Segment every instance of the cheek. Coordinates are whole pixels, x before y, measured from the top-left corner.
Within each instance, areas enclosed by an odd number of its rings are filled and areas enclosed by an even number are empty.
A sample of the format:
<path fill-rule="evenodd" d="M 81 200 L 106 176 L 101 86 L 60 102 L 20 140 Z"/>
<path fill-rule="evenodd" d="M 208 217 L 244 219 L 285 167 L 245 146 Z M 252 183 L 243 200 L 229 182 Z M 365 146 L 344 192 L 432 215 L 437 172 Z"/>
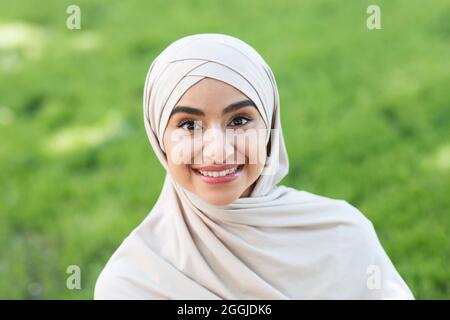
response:
<path fill-rule="evenodd" d="M 185 165 L 181 164 L 177 165 L 172 163 L 169 163 L 169 170 L 171 175 L 177 183 L 178 183 L 184 187 L 189 189 L 189 187 L 192 182 L 193 176 L 190 169 L 188 165 Z"/>
<path fill-rule="evenodd" d="M 188 139 L 184 136 L 173 132 L 169 130 L 167 130 L 164 136 L 163 142 L 165 147 L 168 165 L 170 173 L 177 182 L 185 186 L 189 183 L 190 179 L 191 171 L 189 166 L 190 164 L 190 153 L 189 148 L 190 144 Z"/>
<path fill-rule="evenodd" d="M 261 176 L 262 170 L 263 172 L 264 167 L 257 164 L 251 164 L 245 166 L 245 172 L 244 170 L 245 176 L 244 174 L 241 180 L 241 185 L 245 188 L 246 188 L 254 184 Z"/>
<path fill-rule="evenodd" d="M 247 167 L 248 171 L 247 175 L 248 179 L 252 183 L 258 179 L 261 173 L 264 168 L 267 157 L 267 151 L 265 141 L 265 135 L 259 135 L 257 139 L 256 138 L 254 143 L 250 143 L 246 151 L 250 163 Z"/>
<path fill-rule="evenodd" d="M 265 144 L 263 138 L 253 138 L 249 140 L 244 144 L 237 144 L 236 149 L 239 154 L 245 155 L 246 163 L 252 165 L 257 166 L 262 166 L 265 164 L 266 158 L 267 153 Z"/>
<path fill-rule="evenodd" d="M 267 152 L 265 144 L 264 137 L 256 137 L 258 138 L 251 139 L 245 144 L 237 145 L 237 150 L 239 154 L 245 155 L 246 162 L 245 171 L 245 179 L 241 180 L 245 184 L 252 183 L 257 180 L 261 173 L 264 167 L 267 156 Z"/>
<path fill-rule="evenodd" d="M 175 165 L 181 166 L 182 165 L 188 165 L 192 164 L 191 160 L 192 156 L 192 147 L 193 143 L 191 137 L 182 132 L 178 130 L 169 131 L 165 134 L 164 139 L 164 144 L 168 161 Z"/>

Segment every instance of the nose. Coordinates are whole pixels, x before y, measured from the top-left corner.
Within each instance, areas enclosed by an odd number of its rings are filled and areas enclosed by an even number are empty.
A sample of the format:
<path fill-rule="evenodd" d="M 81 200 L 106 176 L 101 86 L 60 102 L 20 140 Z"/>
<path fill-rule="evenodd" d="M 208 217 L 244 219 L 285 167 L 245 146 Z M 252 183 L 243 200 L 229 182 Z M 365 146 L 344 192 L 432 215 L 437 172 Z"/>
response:
<path fill-rule="evenodd" d="M 225 130 L 217 128 L 210 128 L 204 132 L 203 139 L 203 164 L 214 164 L 233 163 L 234 155 L 234 146 L 233 139 L 227 138 Z"/>

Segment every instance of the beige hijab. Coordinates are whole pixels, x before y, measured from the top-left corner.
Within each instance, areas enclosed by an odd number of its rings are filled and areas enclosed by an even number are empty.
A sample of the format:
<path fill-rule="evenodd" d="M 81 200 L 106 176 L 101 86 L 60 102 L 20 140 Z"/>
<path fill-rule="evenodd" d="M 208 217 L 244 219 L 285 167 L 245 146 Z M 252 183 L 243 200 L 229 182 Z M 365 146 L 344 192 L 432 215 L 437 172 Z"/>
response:
<path fill-rule="evenodd" d="M 246 43 L 231 36 L 219 34 L 196 34 L 179 39 L 166 48 L 151 64 L 144 88 L 144 124 L 153 149 L 167 173 L 160 196 L 148 216 L 123 242 L 110 259 L 98 278 L 95 289 L 95 299 L 413 299 L 413 295 L 385 253 L 369 220 L 345 201 L 332 199 L 284 186 L 277 185 L 288 172 L 288 158 L 281 129 L 278 89 L 272 71 L 260 55 Z M 250 197 L 240 198 L 226 206 L 214 206 L 207 203 L 200 197 L 182 188 L 171 176 L 168 169 L 162 138 L 171 111 L 185 91 L 205 77 L 215 78 L 230 84 L 251 98 L 259 110 L 268 128 L 274 129 L 268 137 L 270 155 Z"/>

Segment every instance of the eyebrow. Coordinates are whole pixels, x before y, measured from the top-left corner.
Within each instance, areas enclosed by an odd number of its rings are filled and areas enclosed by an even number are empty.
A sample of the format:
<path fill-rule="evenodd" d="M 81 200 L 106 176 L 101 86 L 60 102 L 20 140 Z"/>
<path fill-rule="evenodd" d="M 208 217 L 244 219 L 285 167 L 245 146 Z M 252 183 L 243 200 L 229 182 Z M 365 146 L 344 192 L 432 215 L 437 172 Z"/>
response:
<path fill-rule="evenodd" d="M 224 114 L 229 113 L 248 106 L 252 106 L 256 108 L 256 106 L 252 100 L 247 99 L 237 102 L 233 103 L 227 106 L 227 107 L 223 109 L 222 114 Z M 201 110 L 193 107 L 187 106 L 182 106 L 180 105 L 175 107 L 172 111 L 170 115 L 170 117 L 177 113 L 186 113 L 199 116 L 205 116 L 205 113 Z"/>

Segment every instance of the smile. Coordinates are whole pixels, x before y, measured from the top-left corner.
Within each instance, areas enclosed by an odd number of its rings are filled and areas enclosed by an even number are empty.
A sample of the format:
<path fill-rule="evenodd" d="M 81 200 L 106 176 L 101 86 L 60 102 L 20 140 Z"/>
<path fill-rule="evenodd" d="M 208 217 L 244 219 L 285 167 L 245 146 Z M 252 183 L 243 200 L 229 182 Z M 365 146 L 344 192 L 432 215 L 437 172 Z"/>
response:
<path fill-rule="evenodd" d="M 219 183 L 223 183 L 232 181 L 238 178 L 243 169 L 244 165 L 224 165 L 220 166 L 212 166 L 197 168 L 191 168 L 195 174 L 201 178 L 204 182 L 212 184 Z"/>

